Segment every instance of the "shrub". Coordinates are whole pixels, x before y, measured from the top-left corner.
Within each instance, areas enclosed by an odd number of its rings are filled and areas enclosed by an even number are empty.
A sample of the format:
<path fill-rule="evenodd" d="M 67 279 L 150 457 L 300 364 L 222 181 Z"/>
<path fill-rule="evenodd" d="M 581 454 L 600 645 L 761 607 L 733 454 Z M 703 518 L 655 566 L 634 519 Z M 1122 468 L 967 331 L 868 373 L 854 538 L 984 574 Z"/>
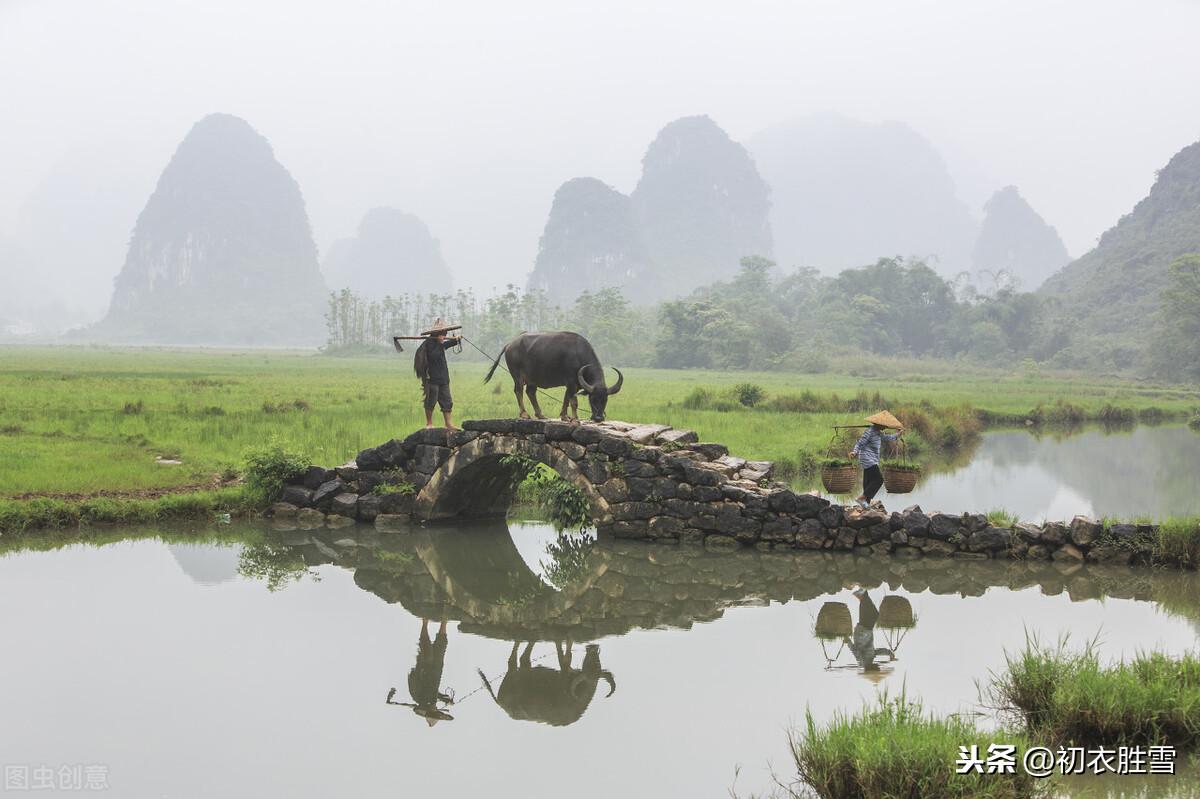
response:
<path fill-rule="evenodd" d="M 286 449 L 284 445 L 277 440 L 273 440 L 265 446 L 248 450 L 245 457 L 246 461 L 245 471 L 246 491 L 251 500 L 260 504 L 266 504 L 275 500 L 281 491 L 285 482 L 304 473 L 308 469 L 309 460 L 305 455 Z"/>
<path fill-rule="evenodd" d="M 372 493 L 377 495 L 384 496 L 392 494 L 409 495 L 416 493 L 416 488 L 413 484 L 408 482 L 392 483 L 385 482 L 378 485 L 372 489 Z"/>
<path fill-rule="evenodd" d="M 765 390 L 760 385 L 749 383 L 741 383 L 734 386 L 732 391 L 738 402 L 745 407 L 754 407 L 762 401 L 766 396 Z"/>
<path fill-rule="evenodd" d="M 1192 416 L 1188 423 L 1188 427 L 1193 431 L 1200 432 L 1200 412 Z"/>
<path fill-rule="evenodd" d="M 997 508 L 987 512 L 986 516 L 990 525 L 996 527 L 1012 527 L 1020 521 L 1020 517 L 1001 508 Z"/>
<path fill-rule="evenodd" d="M 516 467 L 514 478 L 517 484 L 517 495 L 519 500 L 534 504 L 558 530 L 570 529 L 581 530 L 592 521 L 590 503 L 582 490 L 560 476 L 548 467 L 523 455 L 506 455 L 500 459 L 503 464 Z"/>
<path fill-rule="evenodd" d="M 1167 519 L 1159 524 L 1156 538 L 1153 545 L 1153 558 L 1155 562 L 1176 565 L 1186 568 L 1195 569 L 1200 566 L 1200 517 Z"/>
<path fill-rule="evenodd" d="M 999 732 L 984 732 L 960 716 L 940 718 L 924 713 L 921 705 L 902 694 L 893 700 L 884 691 L 873 705 L 865 705 L 856 716 L 838 712 L 825 727 L 818 727 L 810 711 L 806 716 L 806 730 L 802 737 L 792 734 L 790 742 L 799 778 L 821 799 L 881 799 L 885 797 L 920 797 L 930 799 L 978 797 L 986 799 L 1037 797 L 1049 795 L 1050 785 L 1025 773 L 1019 766 L 1014 774 L 954 773 L 961 746 L 975 744 L 983 754 L 991 744 L 1015 744 L 1017 764 L 1030 744 L 1020 736 Z"/>
<path fill-rule="evenodd" d="M 1106 404 L 1097 412 L 1097 418 L 1106 425 L 1115 426 L 1131 426 L 1137 421 L 1137 413 L 1132 408 L 1121 408 L 1110 404 Z"/>

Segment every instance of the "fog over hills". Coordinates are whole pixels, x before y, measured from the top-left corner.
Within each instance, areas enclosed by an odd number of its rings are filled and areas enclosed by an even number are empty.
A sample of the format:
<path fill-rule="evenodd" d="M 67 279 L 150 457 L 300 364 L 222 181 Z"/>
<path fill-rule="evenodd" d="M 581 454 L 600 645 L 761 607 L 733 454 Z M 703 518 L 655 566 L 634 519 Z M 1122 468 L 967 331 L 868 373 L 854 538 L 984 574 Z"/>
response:
<path fill-rule="evenodd" d="M 734 276 L 743 255 L 770 255 L 769 190 L 747 152 L 706 115 L 677 119 L 662 128 L 645 153 L 641 178 L 629 198 L 592 177 L 569 180 L 556 193 L 528 286 L 545 291 L 559 304 L 568 305 L 583 291 L 612 286 L 620 287 L 629 299 L 639 305 L 683 295 L 700 286 Z"/>
<path fill-rule="evenodd" d="M 77 324 L 103 313 L 139 212 L 174 147 L 195 121 L 216 110 L 238 115 L 269 138 L 278 158 L 301 186 L 320 256 L 355 231 L 365 209 L 390 205 L 421 218 L 438 240 L 458 286 L 484 294 L 524 280 L 534 266 L 556 189 L 575 176 L 594 176 L 627 197 L 636 189 L 647 144 L 668 120 L 707 114 L 754 155 L 758 174 L 773 187 L 772 250 L 785 270 L 801 258 L 831 270 L 895 254 L 918 255 L 948 248 L 927 238 L 861 236 L 872 246 L 849 252 L 803 251 L 801 235 L 823 234 L 820 221 L 796 219 L 787 192 L 754 134 L 817 116 L 837 115 L 869 130 L 895 119 L 936 145 L 969 212 L 979 221 L 983 202 L 998 188 L 1013 184 L 1075 254 L 1088 251 L 1106 228 L 1150 189 L 1157 168 L 1200 132 L 1200 104 L 1171 101 L 1194 93 L 1193 32 L 1200 27 L 1200 3 L 1131 4 L 1125 0 L 1016 5 L 995 0 L 956 4 L 719 2 L 612 3 L 594 7 L 540 0 L 513 5 L 466 0 L 457 4 L 312 3 L 152 0 L 4 0 L 0 10 L 0 106 L 7 112 L 0 136 L 0 231 L 33 260 L 0 262 L 6 287 L 33 276 L 35 298 L 77 307 Z M 1081 19 L 1101 47 L 1064 47 L 1079 36 Z M 947 194 L 932 181 L 930 195 L 912 201 L 917 206 Z"/>
<path fill-rule="evenodd" d="M 630 198 L 595 178 L 575 178 L 564 183 L 557 191 L 539 245 L 538 256 L 528 282 L 528 288 L 545 292 L 551 302 L 568 307 L 581 292 L 613 287 L 621 288 L 626 296 L 635 296 L 650 268 Z"/>
<path fill-rule="evenodd" d="M 336 241 L 330 248 L 322 262 L 322 270 L 332 290 L 347 288 L 368 298 L 376 299 L 408 293 L 448 293 L 452 286 L 451 274 L 442 256 L 440 243 L 418 217 L 390 207 L 376 207 L 365 213 L 355 237 Z"/>
<path fill-rule="evenodd" d="M 770 220 L 770 190 L 744 146 L 734 142 L 708 115 L 676 119 L 661 130 L 644 155 L 642 176 L 630 197 L 649 259 L 654 263 L 655 285 L 646 286 L 650 296 L 660 299 L 684 294 L 698 286 L 735 276 L 739 259 L 748 255 L 772 256 L 773 248 Z"/>
<path fill-rule="evenodd" d="M 1040 293 L 1060 301 L 1060 312 L 1073 332 L 1071 348 L 1081 360 L 1102 348 L 1116 348 L 1106 356 L 1119 366 L 1133 365 L 1155 330 L 1152 323 L 1162 290 L 1168 285 L 1168 266 L 1181 255 L 1200 252 L 1200 140 L 1180 150 L 1164 165 L 1148 195 L 1101 237 L 1098 245 L 1046 281 Z"/>
<path fill-rule="evenodd" d="M 191 344 L 311 345 L 321 342 L 326 289 L 317 264 L 317 254 L 298 184 L 275 158 L 269 143 L 243 120 L 226 114 L 211 114 L 195 124 L 179 146 L 137 220 L 123 269 L 117 277 L 108 316 L 84 335 L 104 341 Z"/>
<path fill-rule="evenodd" d="M 873 262 L 877 257 L 898 255 L 936 258 L 936 269 L 947 277 L 969 268 L 971 248 L 979 225 L 968 208 L 958 197 L 952 177 L 935 146 L 901 122 L 869 123 L 825 113 L 770 127 L 750 139 L 747 144 L 772 192 L 771 222 L 777 259 L 784 267 L 813 266 L 827 274 Z"/>
<path fill-rule="evenodd" d="M 996 275 L 1002 271 L 1011 276 L 1020 290 L 1031 291 L 1039 287 L 1045 280 L 1067 264 L 1070 259 L 1067 250 L 1054 227 L 1050 225 L 1024 200 L 1015 186 L 1007 186 L 994 194 L 984 206 L 984 220 L 972 253 L 972 270 L 979 275 Z"/>

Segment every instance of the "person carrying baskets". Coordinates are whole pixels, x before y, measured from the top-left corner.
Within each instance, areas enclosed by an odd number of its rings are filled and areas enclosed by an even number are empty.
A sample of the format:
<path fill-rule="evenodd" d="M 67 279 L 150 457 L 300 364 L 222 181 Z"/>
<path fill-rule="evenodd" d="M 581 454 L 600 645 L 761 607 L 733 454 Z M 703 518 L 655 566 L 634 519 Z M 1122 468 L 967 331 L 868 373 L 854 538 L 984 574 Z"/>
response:
<path fill-rule="evenodd" d="M 857 458 L 863 469 L 863 493 L 855 502 L 861 509 L 869 509 L 871 501 L 884 483 L 883 475 L 879 466 L 882 441 L 893 442 L 899 440 L 904 431 L 903 424 L 889 411 L 884 410 L 866 419 L 870 424 L 848 455 L 852 459 Z M 893 429 L 900 431 L 895 435 L 889 435 L 883 431 Z"/>

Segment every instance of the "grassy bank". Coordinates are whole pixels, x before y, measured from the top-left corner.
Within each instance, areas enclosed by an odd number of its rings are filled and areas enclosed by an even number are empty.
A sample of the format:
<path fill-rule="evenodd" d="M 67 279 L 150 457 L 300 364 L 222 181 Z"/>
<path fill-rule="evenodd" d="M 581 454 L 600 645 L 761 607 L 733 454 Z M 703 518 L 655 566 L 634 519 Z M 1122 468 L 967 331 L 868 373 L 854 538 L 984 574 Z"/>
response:
<path fill-rule="evenodd" d="M 920 704 L 901 696 L 892 699 L 885 694 L 855 714 L 838 713 L 826 725 L 818 725 L 809 713 L 804 733 L 792 737 L 791 746 L 798 775 L 806 788 L 821 799 L 883 799 L 887 797 L 921 797 L 925 799 L 953 799 L 975 797 L 986 799 L 1017 799 L 1052 795 L 1049 782 L 1025 775 L 1018 766 L 1017 774 L 954 773 L 961 746 L 975 744 L 986 759 L 989 744 L 1015 744 L 1018 765 L 1029 742 L 1010 733 L 982 731 L 960 716 L 938 717 L 924 712 Z M 792 797 L 810 795 L 791 790 Z"/>
<path fill-rule="evenodd" d="M 211 487 L 217 479 L 235 477 L 245 449 L 275 437 L 323 464 L 341 464 L 368 446 L 411 432 L 424 422 L 409 356 L 341 358 L 294 352 L 75 348 L 0 349 L 0 497 L 90 495 L 106 491 L 191 491 Z M 697 430 L 704 439 L 726 443 L 736 455 L 800 466 L 828 445 L 831 425 L 857 422 L 862 414 L 847 403 L 864 396 L 918 409 L 932 408 L 934 416 L 967 406 L 999 418 L 1014 418 L 1065 396 L 1091 414 L 1108 405 L 1141 410 L 1156 407 L 1175 418 L 1200 405 L 1196 391 L 1094 378 L 1051 379 L 1040 374 L 950 370 L 941 363 L 873 361 L 842 375 L 765 374 L 628 369 L 625 390 L 609 403 L 612 418 L 660 422 Z M 458 419 L 515 416 L 511 384 L 502 372 L 490 385 L 482 382 L 485 365 L 450 356 Z M 759 386 L 764 399 L 754 407 L 688 407 L 687 399 L 698 388 L 721 395 L 742 382 Z M 547 398 L 542 409 L 554 416 L 559 404 Z"/>
<path fill-rule="evenodd" d="M 1021 652 L 1008 656 L 1006 671 L 993 679 L 990 694 L 994 706 L 1020 723 L 1036 739 L 1055 746 L 1171 745 L 1183 750 L 1195 750 L 1200 742 L 1200 657 L 1190 654 L 1177 658 L 1158 653 L 1141 654 L 1132 660 L 1103 666 L 1091 645 L 1075 652 L 1068 649 L 1064 640 L 1052 648 L 1031 640 Z"/>
<path fill-rule="evenodd" d="M 86 526 L 113 524 L 131 525 L 156 523 L 173 520 L 210 518 L 220 513 L 241 514 L 251 512 L 258 506 L 247 498 L 241 488 L 228 488 L 214 491 L 198 491 L 179 494 L 169 494 L 147 499 L 123 497 L 97 497 L 82 499 L 36 498 L 24 500 L 0 499 L 0 534 L 9 537 L 34 530 L 56 530 Z"/>

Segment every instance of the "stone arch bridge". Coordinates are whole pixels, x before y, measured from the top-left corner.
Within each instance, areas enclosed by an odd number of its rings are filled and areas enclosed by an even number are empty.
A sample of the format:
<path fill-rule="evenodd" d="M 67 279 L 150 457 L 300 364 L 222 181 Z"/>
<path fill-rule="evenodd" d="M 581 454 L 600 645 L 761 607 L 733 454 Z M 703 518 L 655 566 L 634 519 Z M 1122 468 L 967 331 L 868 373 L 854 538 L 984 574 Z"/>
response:
<path fill-rule="evenodd" d="M 772 478 L 773 464 L 736 458 L 722 444 L 700 442 L 694 432 L 662 425 L 619 422 L 572 424 L 558 421 L 503 419 L 465 421 L 462 430 L 426 429 L 360 452 L 354 461 L 332 470 L 314 465 L 287 485 L 274 512 L 296 516 L 298 525 L 337 527 L 366 521 L 382 531 L 409 529 L 409 522 L 504 517 L 526 466 L 512 455 L 547 464 L 586 495 L 597 531 L 623 538 L 667 539 L 719 548 L 752 545 L 762 549 L 810 549 L 871 551 L 905 556 L 1010 557 L 1072 561 L 1134 561 L 1148 558 L 1144 544 L 1155 532 L 1150 526 L 1114 525 L 1110 528 L 1080 516 L 1068 524 L 1053 522 L 996 527 L 982 514 L 926 514 L 914 506 L 900 513 L 845 508 L 815 494 L 798 493 Z"/>

